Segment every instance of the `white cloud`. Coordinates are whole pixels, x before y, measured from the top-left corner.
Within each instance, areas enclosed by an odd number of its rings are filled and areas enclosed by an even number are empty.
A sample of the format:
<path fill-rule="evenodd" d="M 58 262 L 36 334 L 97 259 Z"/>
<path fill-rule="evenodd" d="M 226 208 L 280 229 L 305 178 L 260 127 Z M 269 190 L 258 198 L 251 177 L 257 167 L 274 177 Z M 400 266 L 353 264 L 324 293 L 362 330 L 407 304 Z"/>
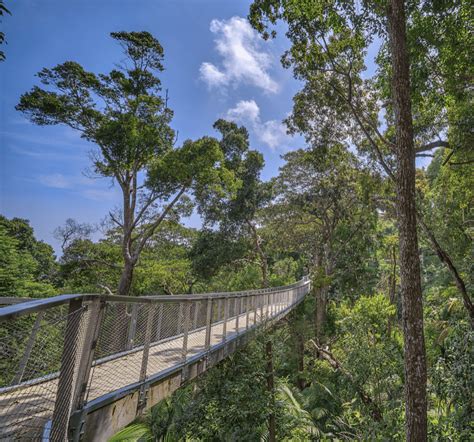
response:
<path fill-rule="evenodd" d="M 46 187 L 60 189 L 73 194 L 78 195 L 86 199 L 94 201 L 119 201 L 119 192 L 117 188 L 112 186 L 109 184 L 105 185 L 103 181 L 99 181 L 88 178 L 84 176 L 67 176 L 60 173 L 52 173 L 54 174 L 41 175 L 37 176 L 35 181 Z"/>
<path fill-rule="evenodd" d="M 37 180 L 43 185 L 47 187 L 62 189 L 66 189 L 71 187 L 73 183 L 70 179 L 63 175 L 58 173 L 54 174 L 46 175 L 40 175 Z"/>
<path fill-rule="evenodd" d="M 216 35 L 215 43 L 217 52 L 222 56 L 222 66 L 220 67 L 208 62 L 201 63 L 200 76 L 210 87 L 219 87 L 232 85 L 236 86 L 240 83 L 249 84 L 260 88 L 267 92 L 274 93 L 278 91 L 279 85 L 269 76 L 268 69 L 272 63 L 272 59 L 269 53 L 260 50 L 262 40 L 246 19 L 239 17 L 233 17 L 228 20 L 212 20 L 210 27 L 211 32 Z"/>
<path fill-rule="evenodd" d="M 235 107 L 228 110 L 226 114 L 226 119 L 249 126 L 255 134 L 258 139 L 272 149 L 280 148 L 291 139 L 287 134 L 285 127 L 280 121 L 275 120 L 261 121 L 260 112 L 260 108 L 254 100 L 242 100 L 237 103 Z"/>
<path fill-rule="evenodd" d="M 84 190 L 81 194 L 84 198 L 95 201 L 105 201 L 103 200 L 112 201 L 119 201 L 119 195 L 116 189 L 112 188 L 107 189 L 92 189 Z"/>
<path fill-rule="evenodd" d="M 200 71 L 201 77 L 211 86 L 221 86 L 227 83 L 227 76 L 223 73 L 215 66 L 211 63 L 205 62 L 201 64 Z"/>
<path fill-rule="evenodd" d="M 260 110 L 257 104 L 254 100 L 240 100 L 235 107 L 228 110 L 226 115 L 229 120 L 245 123 L 252 123 L 260 120 Z"/>
<path fill-rule="evenodd" d="M 259 128 L 257 135 L 261 140 L 262 142 L 266 144 L 273 149 L 274 149 L 282 145 L 284 142 L 289 140 L 289 137 L 286 133 L 286 129 L 284 125 L 280 122 L 275 120 L 270 120 L 263 123 Z"/>

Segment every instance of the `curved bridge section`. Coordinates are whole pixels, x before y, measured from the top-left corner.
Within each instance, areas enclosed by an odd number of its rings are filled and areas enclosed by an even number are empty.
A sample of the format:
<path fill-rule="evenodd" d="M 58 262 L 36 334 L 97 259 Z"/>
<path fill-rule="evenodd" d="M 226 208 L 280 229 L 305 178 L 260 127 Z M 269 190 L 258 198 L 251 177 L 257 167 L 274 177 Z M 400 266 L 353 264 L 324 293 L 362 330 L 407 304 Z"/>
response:
<path fill-rule="evenodd" d="M 289 313 L 310 290 L 309 278 L 305 278 L 291 286 L 241 292 L 145 297 L 125 297 L 98 295 L 63 295 L 0 308 L 0 440 L 71 440 L 104 441 L 116 432 L 185 383 L 221 360 L 249 339 L 256 329 L 267 326 Z"/>

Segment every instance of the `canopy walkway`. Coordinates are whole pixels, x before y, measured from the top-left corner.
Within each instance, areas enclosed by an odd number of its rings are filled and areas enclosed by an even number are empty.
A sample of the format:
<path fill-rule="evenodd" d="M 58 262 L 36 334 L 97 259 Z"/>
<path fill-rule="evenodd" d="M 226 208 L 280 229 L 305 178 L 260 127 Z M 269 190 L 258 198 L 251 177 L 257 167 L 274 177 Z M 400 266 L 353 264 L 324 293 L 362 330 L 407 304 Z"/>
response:
<path fill-rule="evenodd" d="M 51 298 L 34 300 L 0 308 L 0 440 L 104 441 L 189 380 L 197 376 L 244 344 L 256 329 L 270 325 L 290 312 L 310 290 L 310 280 L 305 278 L 291 286 L 239 292 L 168 296 L 124 297 L 101 295 L 62 295 Z"/>

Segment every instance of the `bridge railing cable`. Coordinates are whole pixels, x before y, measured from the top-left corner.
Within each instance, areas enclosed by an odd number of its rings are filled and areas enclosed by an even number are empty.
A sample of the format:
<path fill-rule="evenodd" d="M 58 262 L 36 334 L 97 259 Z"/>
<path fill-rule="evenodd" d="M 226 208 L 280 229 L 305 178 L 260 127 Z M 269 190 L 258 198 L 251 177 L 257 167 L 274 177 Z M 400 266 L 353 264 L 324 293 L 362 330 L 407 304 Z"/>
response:
<path fill-rule="evenodd" d="M 0 308 L 0 439 L 41 438 L 45 440 L 63 440 L 70 436 L 71 428 L 70 420 L 73 413 L 94 404 L 109 400 L 117 391 L 134 387 L 138 393 L 138 412 L 147 405 L 146 381 L 162 372 L 178 366 L 185 367 L 188 361 L 205 356 L 217 348 L 260 326 L 285 315 L 309 292 L 310 283 L 307 277 L 289 286 L 239 292 L 165 296 L 127 297 L 104 295 L 62 295 L 51 298 L 33 300 Z"/>

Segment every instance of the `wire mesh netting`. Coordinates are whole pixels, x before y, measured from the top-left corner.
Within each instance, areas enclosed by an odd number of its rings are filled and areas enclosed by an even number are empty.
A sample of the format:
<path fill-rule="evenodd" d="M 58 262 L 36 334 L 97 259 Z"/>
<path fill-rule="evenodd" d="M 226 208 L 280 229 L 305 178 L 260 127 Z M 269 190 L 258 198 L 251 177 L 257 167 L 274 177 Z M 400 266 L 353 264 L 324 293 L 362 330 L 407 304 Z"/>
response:
<path fill-rule="evenodd" d="M 60 305 L 44 303 L 44 307 L 28 309 L 28 302 L 14 308 L 20 313 L 3 315 L 0 308 L 0 440 L 54 439 L 61 440 L 65 438 L 71 412 L 95 399 L 100 399 L 122 388 L 137 388 L 149 378 L 171 368 L 183 366 L 191 358 L 201 358 L 215 347 L 279 315 L 284 314 L 308 292 L 310 286 L 304 282 L 285 288 L 235 293 L 169 297 L 123 298 L 94 295 L 77 296 Z"/>
<path fill-rule="evenodd" d="M 63 360 L 74 360 L 82 351 L 84 332 L 87 321 L 87 304 L 70 313 L 66 304 L 19 318 L 14 321 L 0 322 L 0 352 L 1 356 L 0 369 L 0 437 L 4 439 L 12 437 L 23 439 L 35 438 L 47 435 L 50 422 L 55 411 L 55 404 L 58 419 L 67 423 L 71 403 L 59 403 L 57 397 L 59 374 Z M 67 347 L 63 346 L 66 333 L 75 328 L 75 345 Z M 74 384 L 74 366 L 63 364 L 66 377 L 70 378 L 72 388 Z"/>

